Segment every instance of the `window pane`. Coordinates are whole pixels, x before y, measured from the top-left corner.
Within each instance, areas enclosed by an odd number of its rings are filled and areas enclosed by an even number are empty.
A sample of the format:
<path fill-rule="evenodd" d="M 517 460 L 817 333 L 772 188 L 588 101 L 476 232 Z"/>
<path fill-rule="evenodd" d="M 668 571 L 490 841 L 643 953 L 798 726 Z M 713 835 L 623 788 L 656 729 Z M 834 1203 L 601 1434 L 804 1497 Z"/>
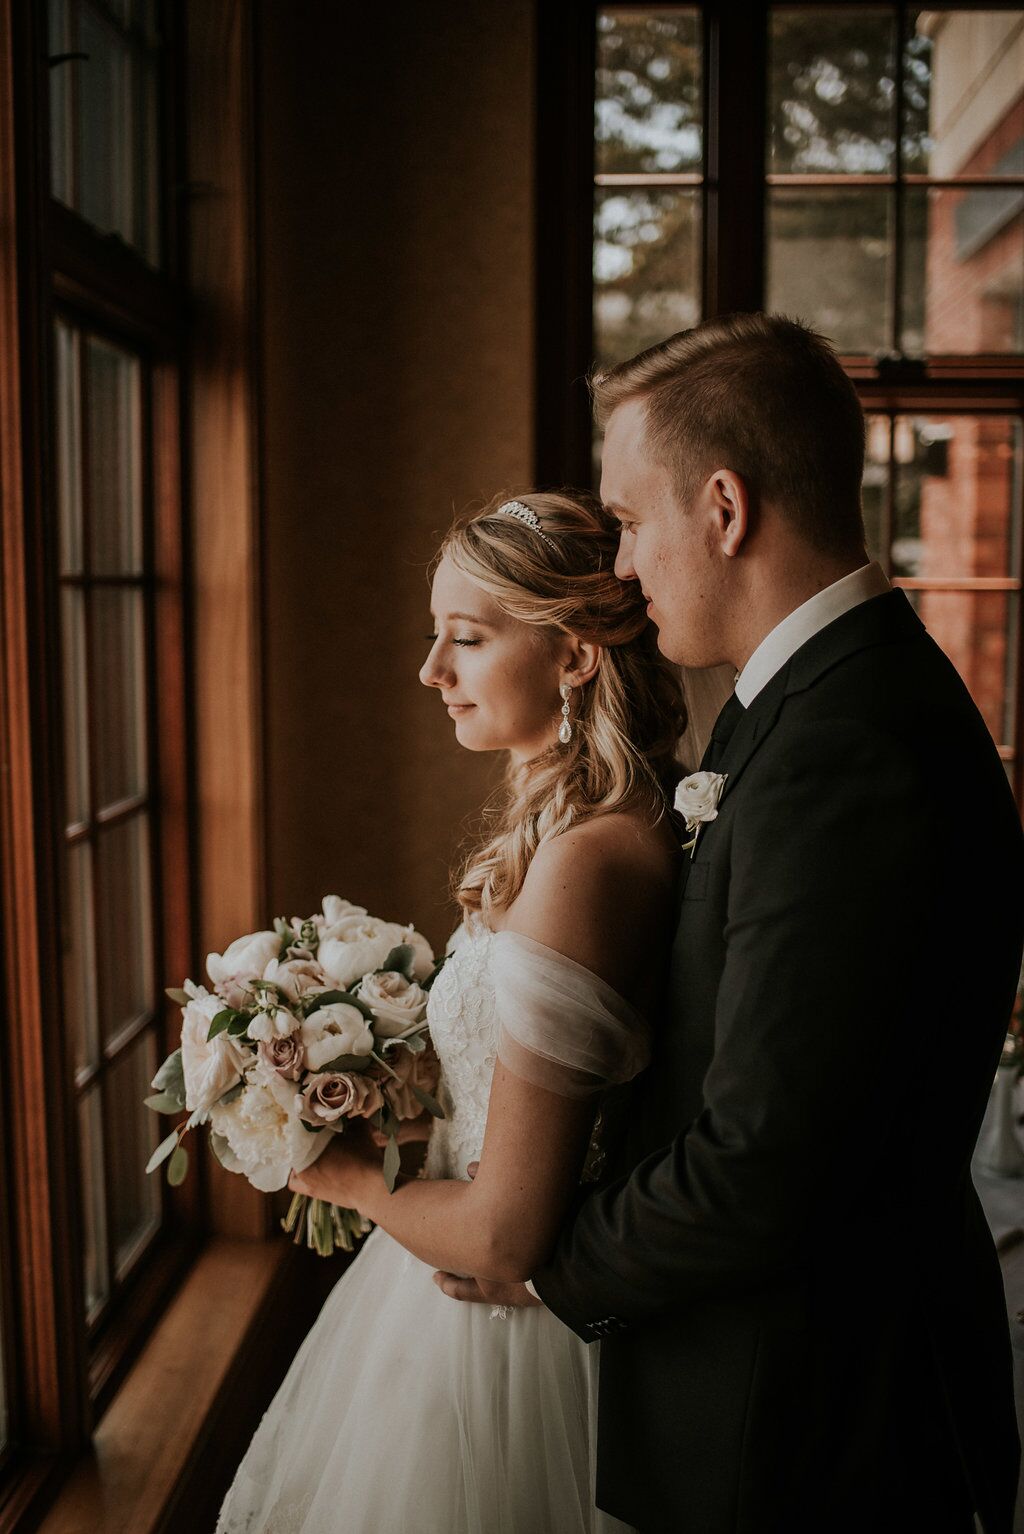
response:
<path fill-rule="evenodd" d="M 702 165 L 701 27 L 697 9 L 637 11 L 603 11 L 598 14 L 595 119 L 597 173 L 699 172 Z"/>
<path fill-rule="evenodd" d="M 890 469 L 890 419 L 883 415 L 868 415 L 866 425 L 865 464 L 862 485 L 862 504 L 866 536 L 866 547 L 870 558 L 886 566 L 888 558 L 886 524 Z"/>
<path fill-rule="evenodd" d="M 108 1125 L 111 1211 L 115 1258 L 115 1275 L 119 1280 L 159 1223 L 161 1208 L 161 1177 L 157 1174 L 146 1175 L 145 1166 L 154 1148 L 169 1126 L 143 1104 L 157 1066 L 154 1036 L 148 1031 L 122 1054 L 110 1069 L 107 1093 L 108 1101 L 115 1106 Z"/>
<path fill-rule="evenodd" d="M 100 1013 L 104 1043 L 117 1035 L 122 1028 L 153 1007 L 152 983 L 151 896 L 148 818 L 142 813 L 124 822 L 99 829 L 96 845 L 97 873 L 97 941 L 100 957 Z"/>
<path fill-rule="evenodd" d="M 90 844 L 82 842 L 65 849 L 67 886 L 62 938 L 65 1018 L 72 1037 L 76 1071 L 96 1063 L 98 1056 L 98 1038 L 96 1008 L 96 972 L 92 888 L 92 850 Z"/>
<path fill-rule="evenodd" d="M 85 1303 L 86 1317 L 91 1319 L 109 1295 L 110 1283 L 107 1247 L 107 1231 L 103 1187 L 103 1124 L 100 1092 L 98 1086 L 85 1093 L 80 1105 L 80 1147 L 83 1221 L 85 1245 L 84 1255 Z"/>
<path fill-rule="evenodd" d="M 891 329 L 890 266 L 892 255 L 890 232 L 891 192 L 871 189 L 830 190 L 775 188 L 769 194 L 767 240 L 767 309 L 801 317 L 831 339 L 841 353 L 873 353 L 888 350 Z"/>
<path fill-rule="evenodd" d="M 893 172 L 895 154 L 895 35 L 892 9 L 843 7 L 826 9 L 774 9 L 771 17 L 769 68 L 769 170 L 774 173 L 864 174 Z"/>
<path fill-rule="evenodd" d="M 905 59 L 904 169 L 946 178 L 966 173 L 1021 176 L 1024 172 L 1024 101 L 1021 97 L 1021 82 L 1024 78 L 1024 11 L 966 10 L 955 11 L 927 10 L 908 14 L 908 41 Z"/>
<path fill-rule="evenodd" d="M 93 574 L 134 574 L 140 570 L 142 558 L 142 520 L 140 460 L 140 370 L 137 358 L 95 337 L 88 337 L 86 353 L 88 402 L 90 559 Z"/>
<path fill-rule="evenodd" d="M 894 450 L 896 469 L 892 562 L 893 575 L 929 579 L 976 577 L 1006 577 L 1014 572 L 1019 524 L 1021 457 L 1021 425 L 1015 418 L 988 416 L 901 416 L 896 419 Z"/>
<path fill-rule="evenodd" d="M 127 797 L 146 792 L 145 733 L 145 660 L 142 592 L 130 589 L 97 587 L 92 594 L 93 675 L 92 700 L 95 729 L 94 752 L 96 778 L 95 807 L 98 811 Z"/>
<path fill-rule="evenodd" d="M 637 188 L 599 192 L 595 217 L 594 277 L 595 281 L 595 346 L 598 362 L 606 364 L 619 362 L 674 332 L 694 325 L 700 317 L 700 193 L 674 189 Z"/>
<path fill-rule="evenodd" d="M 77 333 L 59 321 L 56 327 L 57 481 L 60 535 L 60 566 L 62 573 L 80 573 L 82 568 L 81 444 L 79 341 Z"/>
<path fill-rule="evenodd" d="M 909 239 L 904 263 L 905 319 L 903 349 L 910 354 L 1001 352 L 1024 352 L 1024 187 L 931 189 L 914 187 L 905 192 Z"/>
<path fill-rule="evenodd" d="M 51 193 L 102 232 L 117 234 L 154 265 L 159 259 L 158 183 L 160 159 L 158 139 L 158 70 L 156 66 L 160 41 L 154 30 L 151 6 L 134 7 L 125 0 L 49 0 L 49 54 L 77 52 L 88 56 L 55 64 L 50 75 Z"/>
<path fill-rule="evenodd" d="M 85 619 L 85 598 L 81 589 L 64 589 L 61 594 L 63 670 L 63 700 L 66 817 L 69 823 L 83 822 L 88 816 L 89 794 L 87 698 Z"/>

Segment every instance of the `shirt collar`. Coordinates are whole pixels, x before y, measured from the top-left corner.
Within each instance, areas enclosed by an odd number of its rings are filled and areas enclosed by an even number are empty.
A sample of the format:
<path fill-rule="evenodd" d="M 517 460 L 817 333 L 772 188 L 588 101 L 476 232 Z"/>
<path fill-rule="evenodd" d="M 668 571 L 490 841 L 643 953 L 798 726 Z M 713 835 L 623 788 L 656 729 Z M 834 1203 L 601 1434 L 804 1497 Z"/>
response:
<path fill-rule="evenodd" d="M 890 583 L 879 565 L 873 561 L 846 575 L 805 602 L 786 617 L 761 641 L 737 677 L 735 691 L 740 702 L 747 707 L 796 651 L 816 634 L 854 607 L 890 590 Z"/>

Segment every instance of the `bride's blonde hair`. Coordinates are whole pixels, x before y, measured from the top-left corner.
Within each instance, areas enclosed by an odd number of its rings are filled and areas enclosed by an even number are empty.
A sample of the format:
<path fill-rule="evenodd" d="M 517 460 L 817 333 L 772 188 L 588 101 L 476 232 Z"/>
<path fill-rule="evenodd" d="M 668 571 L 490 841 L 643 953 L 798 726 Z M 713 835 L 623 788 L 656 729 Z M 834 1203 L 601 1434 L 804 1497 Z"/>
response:
<path fill-rule="evenodd" d="M 554 744 L 526 765 L 510 763 L 504 782 L 483 816 L 494 823 L 484 844 L 472 850 L 456 881 L 455 896 L 465 913 L 480 912 L 486 922 L 491 912 L 508 909 L 519 893 L 537 848 L 574 824 L 615 811 L 641 811 L 654 823 L 666 812 L 668 794 L 678 771 L 674 753 L 687 720 L 679 674 L 659 652 L 638 581 L 622 582 L 613 573 L 619 537 L 619 523 L 596 501 L 587 495 L 546 492 L 519 495 L 514 499 L 538 515 L 546 538 L 514 516 L 497 514 L 505 498 L 496 498 L 470 519 L 455 523 L 437 554 L 479 585 L 510 616 L 540 630 L 565 633 L 602 647 L 597 674 L 573 695 L 572 737 L 568 745 Z"/>

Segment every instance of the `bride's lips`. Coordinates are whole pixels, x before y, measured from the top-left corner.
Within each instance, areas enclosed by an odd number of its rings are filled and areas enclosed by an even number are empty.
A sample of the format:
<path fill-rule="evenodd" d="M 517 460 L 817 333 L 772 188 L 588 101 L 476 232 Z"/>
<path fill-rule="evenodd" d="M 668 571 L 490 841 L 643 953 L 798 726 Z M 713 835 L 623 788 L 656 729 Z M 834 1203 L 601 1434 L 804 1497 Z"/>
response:
<path fill-rule="evenodd" d="M 472 709 L 476 705 L 469 704 L 447 703 L 447 710 L 451 716 L 457 717 Z"/>

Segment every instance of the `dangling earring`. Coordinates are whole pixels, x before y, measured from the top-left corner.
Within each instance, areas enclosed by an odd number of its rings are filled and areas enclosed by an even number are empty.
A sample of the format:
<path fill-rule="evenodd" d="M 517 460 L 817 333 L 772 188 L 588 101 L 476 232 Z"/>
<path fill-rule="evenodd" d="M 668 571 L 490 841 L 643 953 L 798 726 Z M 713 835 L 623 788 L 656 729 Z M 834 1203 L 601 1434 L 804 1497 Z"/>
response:
<path fill-rule="evenodd" d="M 561 711 L 562 719 L 558 732 L 558 738 L 561 744 L 566 745 L 572 740 L 572 725 L 569 718 L 570 710 L 569 698 L 572 692 L 572 686 L 564 681 L 558 689 L 563 700 Z"/>

